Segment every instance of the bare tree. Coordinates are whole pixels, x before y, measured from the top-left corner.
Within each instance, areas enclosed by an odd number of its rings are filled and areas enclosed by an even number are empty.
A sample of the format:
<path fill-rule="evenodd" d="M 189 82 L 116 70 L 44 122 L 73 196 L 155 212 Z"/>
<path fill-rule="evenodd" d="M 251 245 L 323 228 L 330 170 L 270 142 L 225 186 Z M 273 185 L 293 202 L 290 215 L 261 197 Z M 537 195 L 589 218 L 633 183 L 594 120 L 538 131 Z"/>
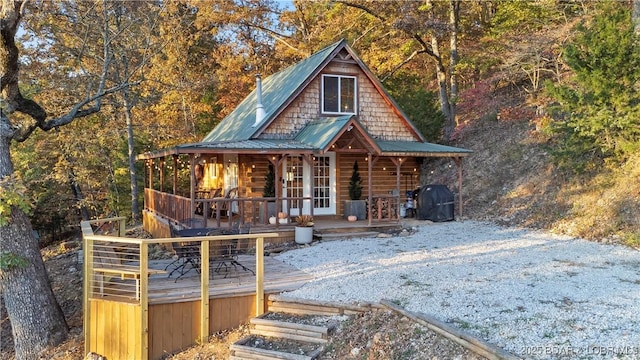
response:
<path fill-rule="evenodd" d="M 372 3 L 350 0 L 338 1 L 346 6 L 357 8 L 403 31 L 409 39 L 419 45 L 414 51 L 395 67 L 393 71 L 382 79 L 383 80 L 410 62 L 419 55 L 425 54 L 433 60 L 435 66 L 441 110 L 446 120 L 442 140 L 447 143 L 456 126 L 456 104 L 458 88 L 457 74 L 455 70 L 459 60 L 458 49 L 458 26 L 460 14 L 460 0 L 450 0 L 444 1 L 426 0 L 422 8 L 418 2 L 380 3 Z M 448 61 L 442 52 L 440 42 L 443 37 L 449 35 L 449 57 Z"/>
<path fill-rule="evenodd" d="M 99 112 L 101 108 L 101 97 L 128 87 L 128 83 L 122 83 L 107 88 L 106 81 L 112 56 L 109 50 L 110 35 L 105 26 L 103 33 L 102 71 L 95 84 L 88 83 L 86 95 L 61 116 L 51 117 L 39 103 L 22 95 L 20 85 L 19 51 L 15 39 L 26 10 L 27 0 L 2 0 L 0 11 L 0 84 L 2 92 L 0 121 L 0 288 L 13 330 L 16 359 L 36 359 L 39 351 L 62 342 L 68 335 L 68 329 L 62 312 L 53 294 L 39 249 L 39 245 L 33 234 L 31 223 L 25 211 L 29 207 L 20 196 L 22 186 L 13 178 L 14 169 L 11 158 L 11 143 L 25 141 L 37 129 L 48 131 L 68 124 L 77 119 Z"/>

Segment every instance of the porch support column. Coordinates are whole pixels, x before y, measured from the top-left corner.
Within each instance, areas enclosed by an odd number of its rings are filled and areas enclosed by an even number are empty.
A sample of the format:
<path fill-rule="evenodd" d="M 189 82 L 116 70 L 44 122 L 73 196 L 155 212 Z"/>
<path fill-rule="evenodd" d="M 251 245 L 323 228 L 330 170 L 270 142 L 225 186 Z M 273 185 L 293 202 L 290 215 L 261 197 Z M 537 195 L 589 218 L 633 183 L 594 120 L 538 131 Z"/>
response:
<path fill-rule="evenodd" d="M 400 186 L 401 188 L 401 167 L 404 160 L 403 158 L 391 158 L 392 163 L 396 166 L 396 178 L 397 200 L 397 204 L 396 215 L 398 220 L 400 220 L 400 199 L 402 198 L 401 193 Z"/>
<path fill-rule="evenodd" d="M 160 161 L 159 177 L 160 181 L 159 188 L 160 192 L 164 192 L 165 168 L 165 158 L 161 156 Z"/>
<path fill-rule="evenodd" d="M 154 167 L 153 159 L 149 159 L 148 166 L 149 170 L 149 174 L 148 181 L 149 181 L 148 185 L 149 189 L 152 189 L 153 191 L 153 165 Z"/>
<path fill-rule="evenodd" d="M 457 167 L 458 196 L 459 208 L 458 206 L 459 217 L 463 217 L 463 207 L 462 186 L 462 180 L 463 172 L 462 161 L 462 157 L 454 157 L 453 159 Z"/>
<path fill-rule="evenodd" d="M 283 211 L 282 208 L 282 196 L 283 198 L 282 190 L 284 178 L 281 176 L 282 170 L 282 164 L 285 158 L 282 154 L 277 156 L 272 156 L 268 159 L 274 166 L 275 187 L 276 207 L 276 228 L 279 228 L 280 221 L 277 217 L 278 213 Z"/>
<path fill-rule="evenodd" d="M 368 225 L 371 226 L 372 224 L 372 203 L 373 199 L 372 188 L 373 175 L 372 177 L 373 167 L 373 156 L 370 152 L 368 155 L 367 161 L 368 165 L 368 173 L 367 171 L 368 179 L 367 183 L 368 187 L 368 217 Z"/>
<path fill-rule="evenodd" d="M 187 217 L 192 217 L 195 212 L 196 208 L 195 201 L 195 194 L 196 186 L 195 171 L 196 159 L 195 154 L 191 154 L 189 155 L 190 163 L 190 201 L 191 207 L 189 216 Z"/>
<path fill-rule="evenodd" d="M 314 214 L 314 173 L 315 169 L 314 168 L 314 164 L 313 155 L 303 155 L 303 158 L 305 162 L 309 165 L 310 171 L 310 204 L 309 213 L 312 217 Z M 304 208 L 304 199 L 302 202 L 303 206 L 301 207 Z M 300 215 L 302 215 L 302 209 L 300 209 Z"/>
<path fill-rule="evenodd" d="M 173 194 L 176 195 L 177 193 L 177 187 L 178 167 L 178 156 L 179 155 L 175 154 L 171 157 L 173 157 L 173 185 Z"/>

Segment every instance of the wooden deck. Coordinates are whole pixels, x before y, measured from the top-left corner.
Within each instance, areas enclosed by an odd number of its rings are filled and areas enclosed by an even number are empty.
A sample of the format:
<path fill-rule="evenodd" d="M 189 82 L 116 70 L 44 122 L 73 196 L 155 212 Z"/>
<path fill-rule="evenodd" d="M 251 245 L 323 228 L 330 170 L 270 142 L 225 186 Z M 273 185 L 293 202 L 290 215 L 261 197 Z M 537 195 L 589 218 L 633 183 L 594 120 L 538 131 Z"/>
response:
<path fill-rule="evenodd" d="M 195 269 L 191 269 L 186 274 L 178 279 L 176 274 L 169 278 L 166 274 L 149 276 L 149 291 L 148 296 L 149 304 L 160 304 L 200 300 L 200 276 Z M 222 269 L 218 272 L 215 271 L 216 263 L 212 263 L 210 267 L 209 286 L 209 294 L 211 299 L 238 296 L 250 295 L 255 293 L 256 279 L 254 274 L 239 267 L 230 266 Z M 267 255 L 264 259 L 264 287 L 265 293 L 277 293 L 296 289 L 304 285 L 307 281 L 311 280 L 312 276 Z M 238 262 L 255 272 L 256 268 L 255 257 L 250 255 L 239 255 Z M 157 269 L 164 269 L 171 260 L 155 260 L 150 262 L 150 268 Z"/>
<path fill-rule="evenodd" d="M 125 217 L 82 222 L 83 242 L 84 300 L 83 298 L 85 353 L 94 352 L 110 359 L 159 359 L 199 342 L 220 331 L 236 327 L 265 312 L 267 296 L 302 286 L 313 277 L 268 256 L 264 256 L 264 241 L 278 238 L 278 233 L 260 233 L 189 237 L 187 242 L 199 250 L 194 257 L 193 252 L 182 252 L 180 260 L 189 259 L 191 264 L 201 264 L 202 273 L 191 267 L 178 279 L 178 273 L 171 274 L 172 267 L 165 269 L 174 259 L 164 257 L 163 248 L 176 242 L 176 238 L 139 239 L 125 237 Z M 245 267 L 229 265 L 216 271 L 222 258 L 229 264 L 231 260 L 220 255 L 219 249 L 229 249 L 230 243 L 238 243 L 237 249 L 241 254 L 233 259 Z M 94 234 L 92 225 L 98 225 L 114 221 L 118 236 Z"/>

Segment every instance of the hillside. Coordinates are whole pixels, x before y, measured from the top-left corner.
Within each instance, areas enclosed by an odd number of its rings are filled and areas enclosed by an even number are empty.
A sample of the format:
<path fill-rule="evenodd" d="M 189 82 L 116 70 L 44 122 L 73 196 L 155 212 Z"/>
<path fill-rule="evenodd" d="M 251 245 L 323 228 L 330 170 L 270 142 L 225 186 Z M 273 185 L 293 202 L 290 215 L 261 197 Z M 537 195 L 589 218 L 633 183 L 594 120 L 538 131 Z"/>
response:
<path fill-rule="evenodd" d="M 457 134 L 455 145 L 475 151 L 464 162 L 463 194 L 464 198 L 464 218 L 493 221 L 503 225 L 537 228 L 599 241 L 623 243 L 638 247 L 640 240 L 640 156 L 635 156 L 623 166 L 615 169 L 603 168 L 599 173 L 580 176 L 563 173 L 556 168 L 548 151 L 548 139 L 538 131 L 536 109 L 545 106 L 540 104 L 534 107 L 528 103 L 528 99 L 512 87 L 492 94 L 500 105 L 497 114 L 490 112 L 479 118 L 469 119 Z M 448 163 L 432 163 L 425 164 L 424 174 L 435 173 L 422 180 L 426 183 L 444 183 L 455 189 L 455 167 L 448 169 Z M 465 118 L 467 114 L 462 113 L 460 117 Z"/>

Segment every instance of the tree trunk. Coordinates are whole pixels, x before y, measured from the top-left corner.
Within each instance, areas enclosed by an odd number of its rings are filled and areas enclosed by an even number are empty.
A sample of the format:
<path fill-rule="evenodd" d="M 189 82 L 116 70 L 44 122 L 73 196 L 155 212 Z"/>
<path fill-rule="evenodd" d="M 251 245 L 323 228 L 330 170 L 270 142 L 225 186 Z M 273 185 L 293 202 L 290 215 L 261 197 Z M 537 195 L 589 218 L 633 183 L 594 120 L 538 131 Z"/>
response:
<path fill-rule="evenodd" d="M 11 259 L 16 261 L 14 266 L 1 267 L 0 272 L 0 292 L 2 292 L 6 308 L 12 327 L 16 359 L 37 359 L 39 353 L 47 347 L 56 345 L 65 340 L 68 334 L 68 328 L 61 310 L 52 292 L 37 241 L 34 237 L 32 227 L 26 214 L 18 206 L 12 206 L 8 225 L 0 226 L 0 243 L 1 255 L 4 260 Z M 10 155 L 10 130 L 4 116 L 0 120 L 0 179 L 4 179 L 12 175 L 13 171 Z M 2 187 L 7 187 L 8 182 L 1 182 Z"/>
<path fill-rule="evenodd" d="M 131 193 L 131 203 L 132 219 L 133 223 L 139 223 L 141 218 L 140 213 L 138 199 L 139 191 L 137 181 L 137 171 L 135 165 L 134 133 L 133 128 L 133 121 L 131 111 L 132 106 L 129 97 L 129 90 L 125 89 L 123 92 L 123 99 L 127 129 L 128 145 L 128 153 Z"/>
<path fill-rule="evenodd" d="M 449 142 L 457 124 L 457 101 L 458 85 L 456 69 L 459 59 L 457 46 L 458 26 L 460 0 L 451 0 L 449 4 L 450 47 L 449 84 L 450 84 L 449 99 L 449 113 L 447 117 L 447 125 L 444 130 L 443 139 L 445 143 Z"/>
<path fill-rule="evenodd" d="M 449 139 L 446 135 L 452 133 L 455 126 L 455 114 L 451 114 L 451 105 L 449 97 L 448 78 L 446 68 L 442 61 L 440 53 L 438 40 L 436 36 L 432 34 L 431 41 L 431 49 L 435 56 L 433 56 L 436 64 L 436 72 L 439 91 L 438 91 L 441 110 L 445 118 L 444 131 L 442 139 L 444 143 L 448 143 Z"/>
<path fill-rule="evenodd" d="M 79 208 L 82 220 L 90 220 L 90 216 L 88 208 L 83 203 L 84 197 L 81 189 L 75 179 L 75 173 L 72 169 L 69 175 L 69 181 L 72 192 L 73 192 L 75 201 L 80 204 Z"/>

